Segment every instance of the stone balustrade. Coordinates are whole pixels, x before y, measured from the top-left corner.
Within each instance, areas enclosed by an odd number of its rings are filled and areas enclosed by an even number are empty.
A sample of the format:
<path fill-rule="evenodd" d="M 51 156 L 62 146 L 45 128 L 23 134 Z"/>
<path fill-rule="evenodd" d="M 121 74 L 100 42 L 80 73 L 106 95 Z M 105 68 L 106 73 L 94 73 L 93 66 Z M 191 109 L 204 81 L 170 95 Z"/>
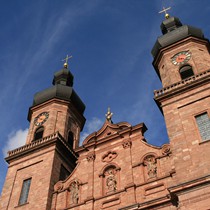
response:
<path fill-rule="evenodd" d="M 56 132 L 52 134 L 48 136 L 47 136 L 35 141 L 33 141 L 30 143 L 15 149 L 10 151 L 8 151 L 8 155 L 9 157 L 17 154 L 27 150 L 31 148 L 33 148 L 46 142 L 52 141 L 51 140 L 56 138 L 60 140 L 67 148 L 71 153 L 75 155 L 74 151 L 72 150 L 74 149 L 71 149 L 63 138 L 59 133 L 60 132 Z"/>
<path fill-rule="evenodd" d="M 190 77 L 180 81 L 180 82 L 175 83 L 169 86 L 163 88 L 159 90 L 155 90 L 154 92 L 154 96 L 157 97 L 169 92 L 173 90 L 183 86 L 192 82 L 200 79 L 207 76 L 208 75 L 210 75 L 210 70 L 208 70 L 206 71 L 201 73 Z"/>

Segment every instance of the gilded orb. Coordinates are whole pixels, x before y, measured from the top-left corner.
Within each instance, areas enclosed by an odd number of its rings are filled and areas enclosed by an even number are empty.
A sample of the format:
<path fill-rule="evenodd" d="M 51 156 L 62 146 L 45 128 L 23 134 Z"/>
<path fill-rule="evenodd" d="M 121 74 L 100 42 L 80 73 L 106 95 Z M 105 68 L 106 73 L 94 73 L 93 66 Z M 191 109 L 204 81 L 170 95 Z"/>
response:
<path fill-rule="evenodd" d="M 167 13 L 165 15 L 166 20 L 167 19 L 171 16 Z"/>
<path fill-rule="evenodd" d="M 66 61 L 64 64 L 64 68 L 67 68 L 68 67 L 68 63 Z"/>

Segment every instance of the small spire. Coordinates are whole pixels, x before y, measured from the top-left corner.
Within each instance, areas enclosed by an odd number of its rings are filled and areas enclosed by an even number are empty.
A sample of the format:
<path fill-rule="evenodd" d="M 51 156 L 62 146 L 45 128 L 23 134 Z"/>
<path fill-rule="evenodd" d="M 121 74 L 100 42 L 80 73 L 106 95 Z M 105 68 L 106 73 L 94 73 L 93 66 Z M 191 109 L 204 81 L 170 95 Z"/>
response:
<path fill-rule="evenodd" d="M 65 66 L 63 67 L 67 69 L 68 67 L 68 59 L 72 58 L 72 56 L 68 56 L 68 54 L 65 59 L 61 60 L 65 62 L 63 66 Z"/>
<path fill-rule="evenodd" d="M 159 11 L 159 14 L 164 12 L 165 13 L 165 17 L 167 20 L 170 16 L 166 11 L 171 9 L 171 7 L 166 8 L 164 7 L 163 6 L 163 10 Z"/>
<path fill-rule="evenodd" d="M 108 109 L 107 114 L 105 114 L 106 118 L 106 120 L 110 122 L 111 124 L 112 122 L 112 120 L 111 120 L 113 113 L 111 113 L 110 108 L 109 106 Z"/>

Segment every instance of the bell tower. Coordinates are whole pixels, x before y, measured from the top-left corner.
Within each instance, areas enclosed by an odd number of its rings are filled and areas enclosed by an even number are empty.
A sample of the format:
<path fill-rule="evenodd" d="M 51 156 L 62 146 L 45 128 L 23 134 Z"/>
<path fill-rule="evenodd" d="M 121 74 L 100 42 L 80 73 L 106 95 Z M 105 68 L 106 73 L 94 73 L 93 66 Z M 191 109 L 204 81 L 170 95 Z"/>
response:
<path fill-rule="evenodd" d="M 181 177 L 185 177 L 185 181 L 189 181 L 194 180 L 199 177 L 204 177 L 210 174 L 210 168 L 206 166 L 210 164 L 209 156 L 205 155 L 210 153 L 210 67 L 210 57 L 209 53 L 210 45 L 209 40 L 204 37 L 202 30 L 191 26 L 182 24 L 179 18 L 166 15 L 166 19 L 161 23 L 161 30 L 163 35 L 158 38 L 152 50 L 153 59 L 153 65 L 163 85 L 162 89 L 154 91 L 156 102 L 163 114 L 165 119 L 168 135 L 172 149 L 173 161 L 175 168 L 177 172 L 175 177 L 179 185 Z"/>
<path fill-rule="evenodd" d="M 63 68 L 54 74 L 53 82 L 53 86 L 35 94 L 33 101 L 33 105 L 29 108 L 28 117 L 30 124 L 29 130 L 26 142 L 24 146 L 8 152 L 8 157 L 5 158 L 9 165 L 5 183 L 2 193 L 0 209 L 13 209 L 17 207 L 21 209 L 51 209 L 52 195 L 54 184 L 60 180 L 64 180 L 74 169 L 78 158 L 75 150 L 79 145 L 80 132 L 82 131 L 85 121 L 83 114 L 85 109 L 85 105 L 73 89 L 73 76 L 68 69 L 67 58 Z"/>
<path fill-rule="evenodd" d="M 74 149 L 79 146 L 79 138 L 80 132 L 84 125 L 85 120 L 83 114 L 85 107 L 83 103 L 76 93 L 72 87 L 73 85 L 73 76 L 69 70 L 67 69 L 67 65 L 64 65 L 64 68 L 54 74 L 53 86 L 47 89 L 42 91 L 35 94 L 32 107 L 30 107 L 28 115 L 28 119 L 30 122 L 29 135 L 28 133 L 27 143 L 31 143 L 42 136 L 47 136 L 58 131 L 72 147 Z"/>

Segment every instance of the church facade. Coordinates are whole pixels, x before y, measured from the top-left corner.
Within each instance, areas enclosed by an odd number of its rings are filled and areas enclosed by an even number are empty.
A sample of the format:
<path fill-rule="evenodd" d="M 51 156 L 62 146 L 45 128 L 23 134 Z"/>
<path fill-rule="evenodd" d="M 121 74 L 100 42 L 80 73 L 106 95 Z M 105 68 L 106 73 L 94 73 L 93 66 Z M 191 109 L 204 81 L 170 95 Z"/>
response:
<path fill-rule="evenodd" d="M 200 29 L 182 24 L 178 18 L 168 16 L 161 24 L 162 35 L 158 38 L 152 50 L 153 59 L 153 65 L 163 85 L 162 89 L 154 91 L 154 98 L 165 119 L 169 139 L 169 143 L 159 147 L 149 144 L 144 137 L 144 133 L 147 129 L 144 123 L 133 126 L 127 122 L 113 123 L 111 118 L 113 114 L 108 110 L 105 121 L 101 129 L 87 136 L 83 143 L 79 146 L 80 133 L 85 123 L 84 111 L 85 105 L 73 89 L 73 76 L 68 69 L 68 64 L 64 63 L 64 68 L 54 74 L 53 86 L 34 95 L 33 105 L 29 109 L 28 118 L 30 125 L 26 145 L 8 152 L 6 159 L 9 165 L 5 182 L 0 201 L 0 210 L 20 209 L 27 210 L 122 210 L 173 210 L 177 209 L 184 210 L 205 210 L 210 209 L 210 79 L 210 44 Z"/>

